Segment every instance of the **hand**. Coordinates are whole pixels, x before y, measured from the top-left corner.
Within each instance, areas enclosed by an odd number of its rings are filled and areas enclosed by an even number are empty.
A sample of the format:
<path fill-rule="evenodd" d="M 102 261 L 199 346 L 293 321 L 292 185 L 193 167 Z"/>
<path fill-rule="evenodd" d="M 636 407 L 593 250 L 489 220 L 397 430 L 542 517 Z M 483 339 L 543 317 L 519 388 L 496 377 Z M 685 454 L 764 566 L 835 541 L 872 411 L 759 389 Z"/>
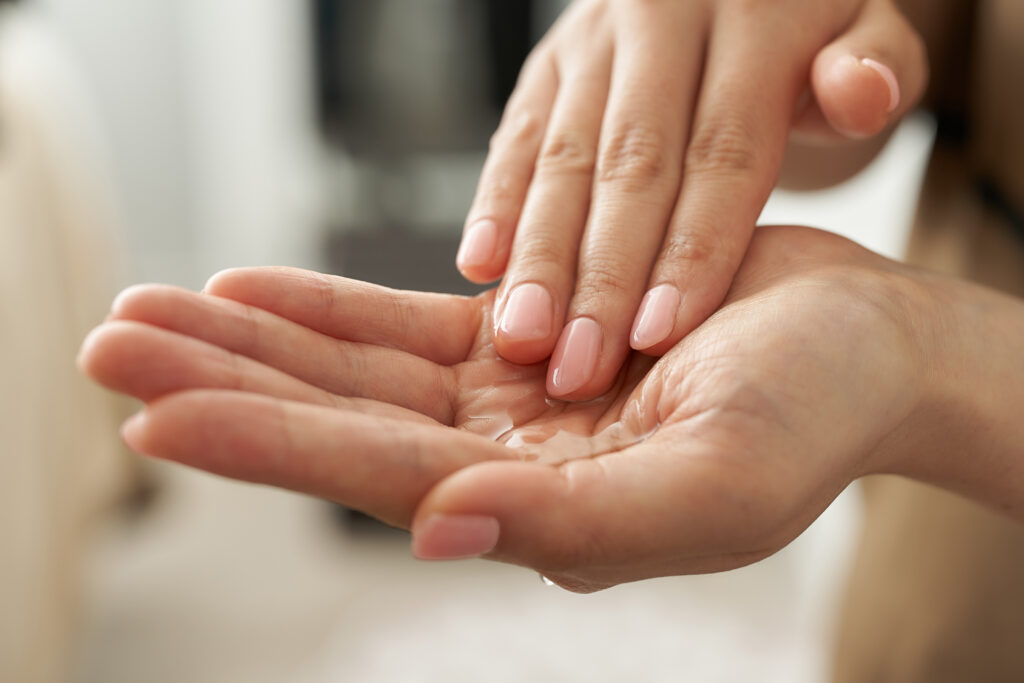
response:
<path fill-rule="evenodd" d="M 504 275 L 493 319 L 498 353 L 516 363 L 535 363 L 551 357 L 546 390 L 553 397 L 583 400 L 605 393 L 632 349 L 660 356 L 720 306 L 743 256 L 756 220 L 776 180 L 790 130 L 824 141 L 874 135 L 911 109 L 924 89 L 927 67 L 920 39 L 888 0 L 789 0 L 770 2 L 743 0 L 579 0 L 569 9 L 529 58 L 496 134 L 466 224 L 457 264 L 468 279 L 486 283 Z"/>
<path fill-rule="evenodd" d="M 416 555 L 435 559 L 476 555 L 532 567 L 571 590 L 591 590 L 651 576 L 723 570 L 759 560 L 782 547 L 802 531 L 851 480 L 866 472 L 889 469 L 926 388 L 929 345 L 910 325 L 922 316 L 905 269 L 830 234 L 802 228 L 761 228 L 723 308 L 659 361 L 635 353 L 608 396 L 590 404 L 547 400 L 543 365 L 519 366 L 500 359 L 489 339 L 493 292 L 474 299 L 400 292 L 292 269 L 252 269 L 222 272 L 199 294 L 159 285 L 132 288 L 118 298 L 109 319 L 84 342 L 80 364 L 95 380 L 149 403 L 123 431 L 129 446 L 146 453 L 232 477 L 311 493 L 351 506 L 413 531 Z"/>

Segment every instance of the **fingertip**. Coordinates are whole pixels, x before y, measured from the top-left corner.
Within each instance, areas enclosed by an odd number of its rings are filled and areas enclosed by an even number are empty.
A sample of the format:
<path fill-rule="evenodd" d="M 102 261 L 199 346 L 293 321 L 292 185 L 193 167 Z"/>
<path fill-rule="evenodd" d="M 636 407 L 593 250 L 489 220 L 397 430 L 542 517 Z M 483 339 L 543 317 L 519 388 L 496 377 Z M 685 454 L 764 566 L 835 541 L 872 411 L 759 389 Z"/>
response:
<path fill-rule="evenodd" d="M 548 288 L 538 282 L 525 282 L 512 287 L 505 299 L 495 322 L 494 332 L 496 349 L 503 358 L 518 364 L 530 364 L 542 361 L 549 356 L 554 345 L 556 328 L 554 299 Z"/>
<path fill-rule="evenodd" d="M 101 324 L 88 333 L 83 340 L 76 358 L 76 364 L 80 371 L 90 378 L 109 388 L 119 390 L 115 379 L 122 376 L 129 361 L 125 360 L 136 348 L 132 338 L 133 323 L 115 320 Z"/>
<path fill-rule="evenodd" d="M 636 315 L 630 335 L 630 345 L 634 350 L 643 351 L 659 344 L 670 337 L 676 325 L 677 318 L 682 302 L 682 297 L 678 289 L 672 284 L 663 284 L 651 288 L 644 297 Z"/>
<path fill-rule="evenodd" d="M 814 92 L 822 112 L 832 128 L 845 137 L 856 139 L 870 137 L 880 132 L 888 125 L 891 113 L 898 108 L 900 100 L 899 82 L 891 69 L 877 60 L 859 57 L 849 53 L 838 56 L 824 53 L 816 63 L 813 80 Z"/>
<path fill-rule="evenodd" d="M 889 89 L 890 100 L 887 109 L 887 113 L 891 113 L 897 109 L 900 103 L 900 88 L 898 80 L 893 70 L 884 64 L 868 57 L 864 57 L 859 61 L 862 65 L 872 69 L 879 74 Z"/>
<path fill-rule="evenodd" d="M 698 272 L 678 275 L 672 279 L 679 285 L 661 285 L 651 289 L 651 307 L 661 308 L 653 312 L 644 311 L 642 306 L 637 316 L 638 324 L 644 314 L 663 317 L 664 322 L 658 322 L 657 318 L 650 322 L 649 330 L 656 331 L 635 345 L 634 350 L 653 357 L 660 357 L 668 352 L 707 321 L 723 304 L 732 286 L 736 266 L 713 272 Z"/>
<path fill-rule="evenodd" d="M 423 560 L 454 560 L 480 557 L 494 550 L 498 543 L 501 529 L 497 518 L 485 515 L 449 514 L 441 514 L 433 513 L 413 526 L 411 550 L 415 558 Z"/>
<path fill-rule="evenodd" d="M 600 324 L 592 318 L 580 317 L 571 321 L 562 332 L 552 354 L 546 381 L 546 389 L 549 395 L 555 398 L 577 400 L 586 400 L 594 397 L 595 391 L 591 385 L 597 373 L 604 340 L 604 335 Z"/>
<path fill-rule="evenodd" d="M 456 263 L 461 272 L 470 271 L 491 266 L 497 251 L 498 233 L 497 223 L 491 219 L 482 219 L 473 223 L 466 228 L 456 258 Z"/>
<path fill-rule="evenodd" d="M 78 353 L 76 357 L 76 365 L 81 371 L 86 372 L 94 355 L 97 343 L 102 333 L 104 325 L 100 325 L 93 329 L 85 336 L 80 345 Z"/>
<path fill-rule="evenodd" d="M 230 268 L 219 271 L 209 278 L 202 289 L 200 293 L 209 294 L 213 294 L 224 291 L 231 288 L 235 280 L 244 275 L 250 269 L 237 267 L 235 268 Z"/>
<path fill-rule="evenodd" d="M 147 432 L 149 417 L 148 411 L 142 410 L 132 416 L 124 422 L 120 430 L 121 437 L 124 443 L 133 451 L 144 455 L 147 451 L 145 437 Z"/>
<path fill-rule="evenodd" d="M 483 462 L 456 471 L 437 484 L 420 502 L 411 519 L 412 553 L 420 559 L 456 559 L 484 554 L 533 565 L 557 543 L 559 534 L 556 512 L 571 513 L 571 507 L 564 505 L 567 493 L 565 479 L 556 468 L 532 462 L 512 460 Z"/>
<path fill-rule="evenodd" d="M 456 258 L 456 267 L 467 280 L 476 284 L 489 284 L 501 278 L 505 273 L 511 247 L 508 236 L 510 231 L 502 230 L 498 220 L 490 219 L 482 219 L 470 224 L 464 232 Z"/>
<path fill-rule="evenodd" d="M 134 305 L 142 295 L 153 289 L 153 285 L 137 284 L 128 287 L 121 291 L 113 300 L 108 318 L 114 318 L 123 317 L 127 311 L 132 309 Z"/>

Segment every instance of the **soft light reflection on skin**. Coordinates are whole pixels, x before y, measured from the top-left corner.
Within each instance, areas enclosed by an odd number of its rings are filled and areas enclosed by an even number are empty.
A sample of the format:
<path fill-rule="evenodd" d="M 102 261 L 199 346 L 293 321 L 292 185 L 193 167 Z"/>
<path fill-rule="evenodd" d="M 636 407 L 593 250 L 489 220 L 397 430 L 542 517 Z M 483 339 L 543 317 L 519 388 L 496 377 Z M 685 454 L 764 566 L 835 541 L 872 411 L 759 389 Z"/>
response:
<path fill-rule="evenodd" d="M 622 450 L 645 440 L 658 430 L 658 424 L 646 431 L 640 431 L 639 424 L 623 422 L 615 422 L 596 434 L 588 436 L 554 428 L 540 427 L 525 428 L 513 431 L 504 441 L 505 445 L 518 450 L 525 460 L 535 461 L 551 465 L 558 465 L 571 460 L 592 457 Z"/>
<path fill-rule="evenodd" d="M 554 419 L 538 424 L 534 415 L 514 415 L 509 406 L 508 395 L 498 387 L 483 387 L 472 400 L 473 412 L 461 428 L 494 440 L 516 450 L 522 459 L 555 466 L 573 460 L 591 457 L 622 450 L 648 439 L 660 426 L 658 416 L 647 407 L 655 404 L 644 390 L 626 400 L 614 398 L 632 373 L 624 369 L 610 392 L 589 401 L 571 402 L 545 397 L 546 412 Z M 651 362 L 647 359 L 639 359 L 638 365 L 645 367 Z M 522 398 L 529 398 L 536 392 L 524 391 Z"/>

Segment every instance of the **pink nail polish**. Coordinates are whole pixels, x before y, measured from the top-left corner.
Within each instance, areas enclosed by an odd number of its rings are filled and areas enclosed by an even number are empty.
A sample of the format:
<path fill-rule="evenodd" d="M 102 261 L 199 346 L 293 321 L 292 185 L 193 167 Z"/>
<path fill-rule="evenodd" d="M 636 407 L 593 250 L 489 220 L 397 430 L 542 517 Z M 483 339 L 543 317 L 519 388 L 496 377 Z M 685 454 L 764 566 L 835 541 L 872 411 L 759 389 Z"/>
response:
<path fill-rule="evenodd" d="M 890 99 L 887 112 L 892 113 L 899 105 L 901 96 L 899 83 L 897 78 L 893 71 L 887 66 L 871 58 L 861 58 L 861 64 L 874 70 L 882 77 L 889 89 Z"/>
<path fill-rule="evenodd" d="M 496 547 L 500 533 L 500 526 L 498 520 L 490 516 L 434 514 L 428 517 L 414 532 L 412 551 L 415 557 L 425 560 L 451 560 L 478 557 L 491 551 Z"/>
<path fill-rule="evenodd" d="M 493 220 L 485 219 L 474 223 L 467 229 L 460 246 L 456 259 L 456 264 L 460 270 L 468 268 L 488 265 L 494 257 L 497 244 L 497 225 Z"/>
<path fill-rule="evenodd" d="M 526 283 L 515 287 L 507 298 L 504 310 L 498 325 L 498 333 L 507 340 L 520 341 L 540 340 L 549 337 L 552 331 L 553 305 L 551 296 L 545 288 L 535 283 Z"/>
<path fill-rule="evenodd" d="M 661 342 L 670 335 L 675 325 L 676 317 L 681 301 L 681 297 L 677 288 L 671 285 L 664 284 L 655 287 L 648 291 L 642 302 L 635 320 L 631 336 L 631 345 L 633 349 L 641 350 L 649 348 Z"/>
<path fill-rule="evenodd" d="M 572 393 L 590 381 L 595 373 L 602 342 L 602 333 L 599 324 L 590 318 L 577 318 L 568 324 L 563 331 L 554 351 L 549 366 L 550 370 L 547 385 L 548 393 L 553 396 L 562 396 Z"/>

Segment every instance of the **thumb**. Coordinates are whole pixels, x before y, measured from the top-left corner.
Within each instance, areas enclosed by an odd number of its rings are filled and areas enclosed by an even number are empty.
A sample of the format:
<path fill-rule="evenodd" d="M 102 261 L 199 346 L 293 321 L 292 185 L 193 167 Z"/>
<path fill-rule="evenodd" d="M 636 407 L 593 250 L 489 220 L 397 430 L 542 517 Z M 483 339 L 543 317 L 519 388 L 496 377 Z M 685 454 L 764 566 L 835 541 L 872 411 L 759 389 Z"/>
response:
<path fill-rule="evenodd" d="M 485 462 L 460 470 L 439 483 L 421 502 L 412 520 L 413 554 L 422 559 L 455 559 L 477 555 L 532 568 L 571 591 L 590 592 L 623 582 L 659 576 L 730 569 L 762 559 L 789 540 L 798 530 L 781 527 L 792 518 L 788 492 L 764 485 L 765 478 L 747 459 L 693 452 L 682 453 L 667 439 L 654 436 L 644 443 L 620 452 L 567 462 L 558 467 L 522 462 Z"/>
<path fill-rule="evenodd" d="M 923 40 L 889 0 L 873 0 L 868 2 L 850 29 L 820 51 L 814 60 L 811 71 L 811 90 L 813 95 L 803 112 L 798 113 L 793 132 L 799 139 L 826 143 L 874 136 L 913 109 L 923 95 L 928 79 L 928 62 Z"/>

